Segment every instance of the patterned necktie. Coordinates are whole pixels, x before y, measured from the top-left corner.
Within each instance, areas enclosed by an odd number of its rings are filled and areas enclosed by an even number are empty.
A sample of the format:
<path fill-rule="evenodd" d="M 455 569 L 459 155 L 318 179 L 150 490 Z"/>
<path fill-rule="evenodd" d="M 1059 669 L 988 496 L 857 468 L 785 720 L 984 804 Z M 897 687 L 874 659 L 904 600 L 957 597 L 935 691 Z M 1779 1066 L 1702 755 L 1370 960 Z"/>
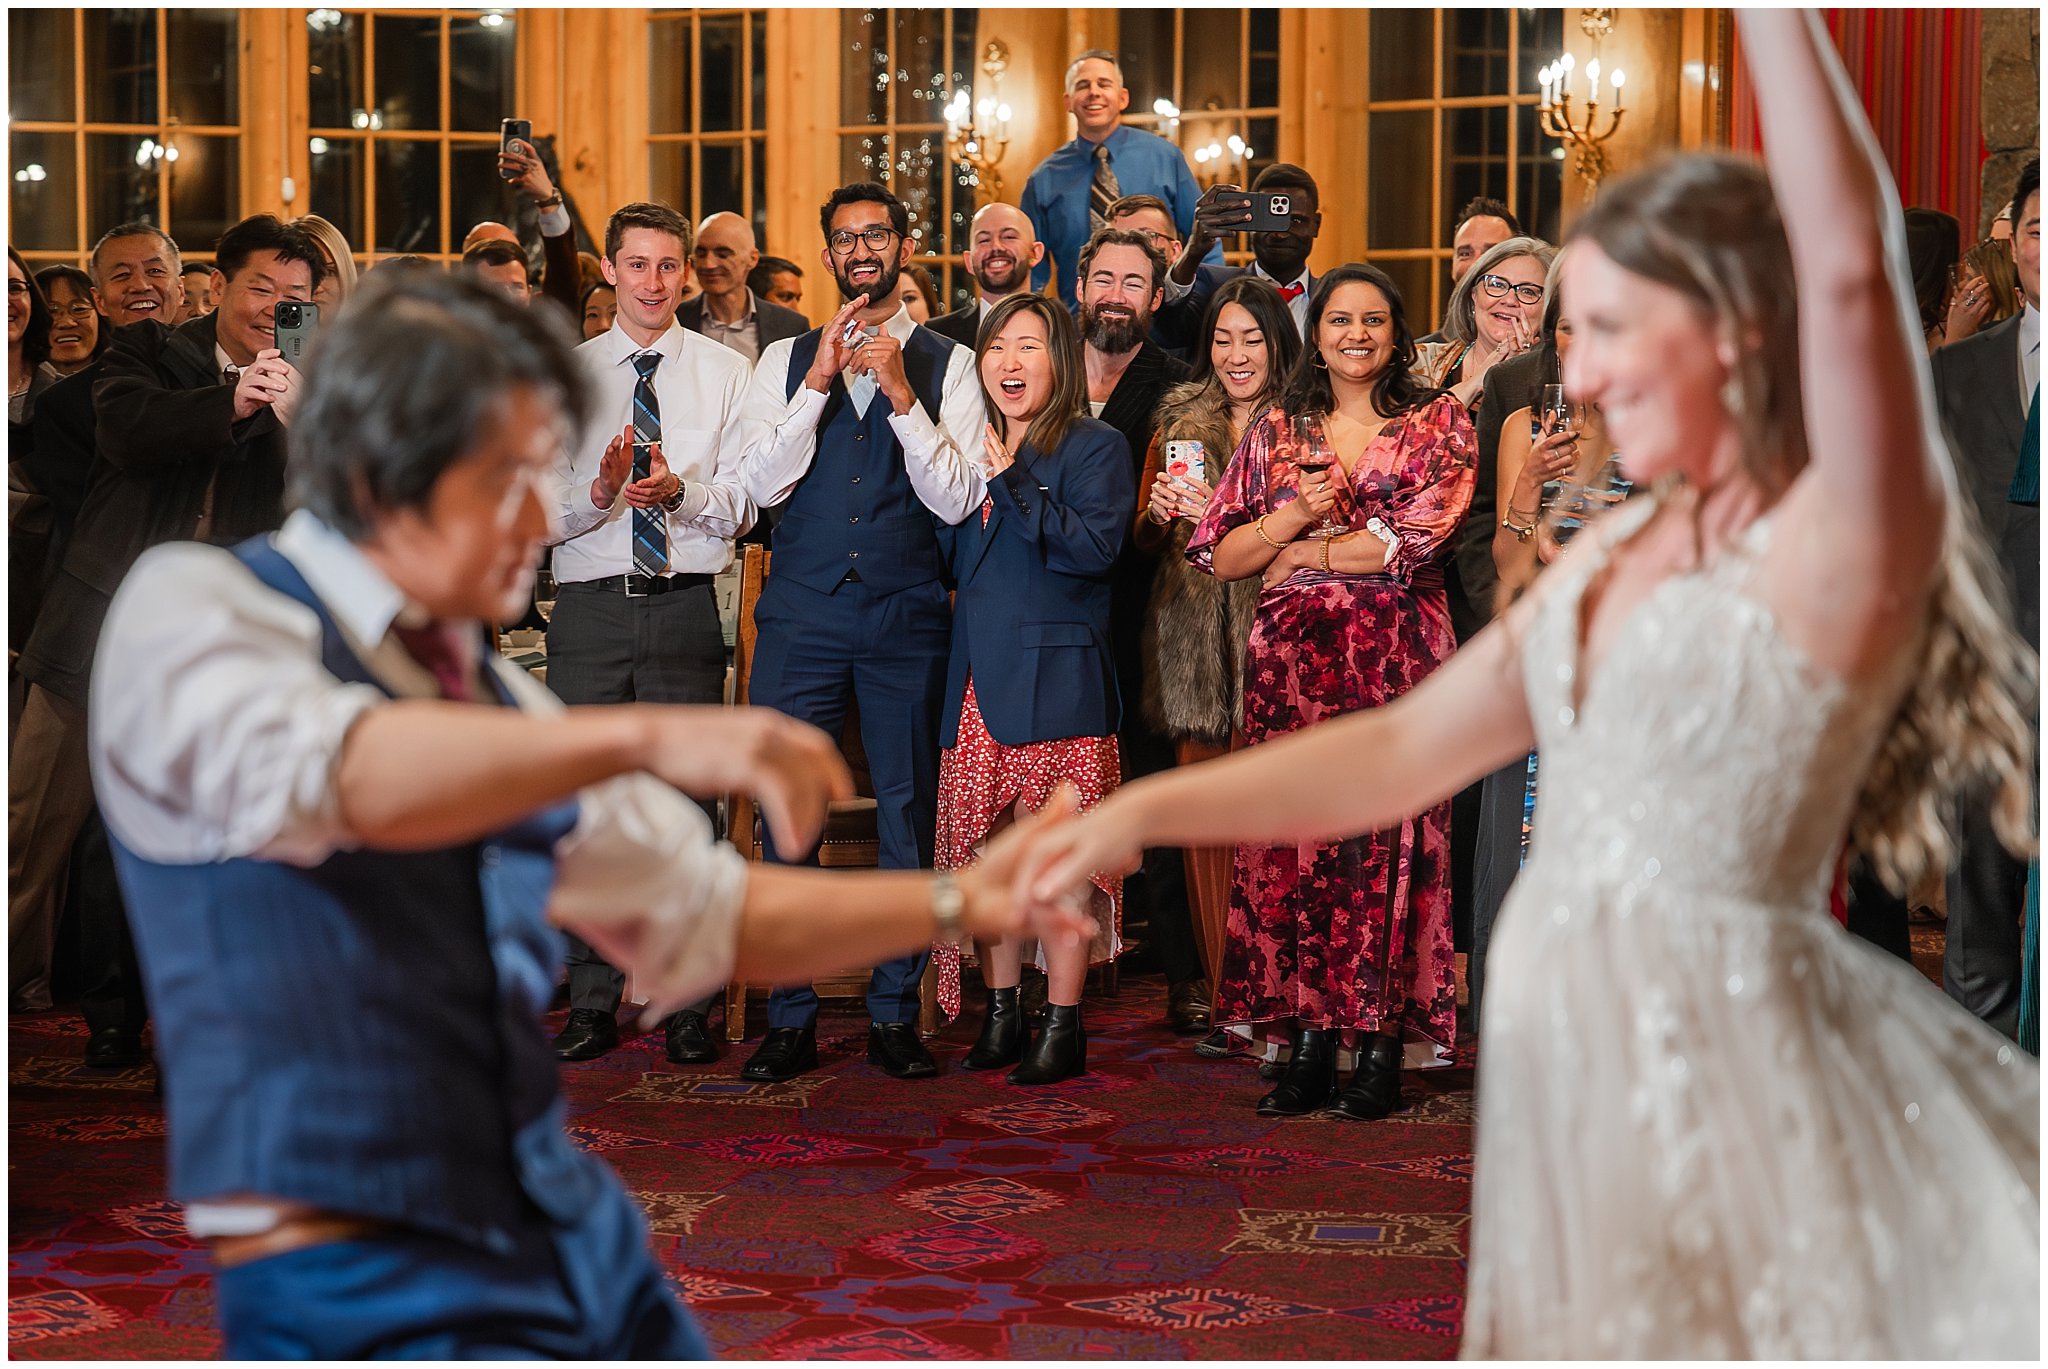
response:
<path fill-rule="evenodd" d="M 632 359 L 638 375 L 633 398 L 634 454 L 632 477 L 635 482 L 649 478 L 652 445 L 661 437 L 659 407 L 651 376 L 662 359 L 659 352 L 647 351 Z M 632 559 L 635 569 L 643 575 L 656 576 L 666 570 L 669 560 L 669 546 L 665 514 L 661 508 L 635 508 L 631 510 Z"/>
<path fill-rule="evenodd" d="M 2037 383 L 2030 399 L 2026 415 L 2020 454 L 2013 482 L 2008 493 L 2008 501 L 2015 504 L 2039 506 L 2039 387 Z"/>
<path fill-rule="evenodd" d="M 1089 211 L 1091 234 L 1108 226 L 1108 210 L 1121 196 L 1118 179 L 1110 163 L 1110 154 L 1106 144 L 1096 145 L 1094 153 L 1094 170 L 1090 188 Z"/>
<path fill-rule="evenodd" d="M 416 662 L 428 670 L 437 682 L 441 698 L 468 703 L 472 698 L 461 656 L 454 638 L 444 623 L 430 623 L 422 627 L 410 628 L 394 624 L 391 629 L 392 634 Z"/>

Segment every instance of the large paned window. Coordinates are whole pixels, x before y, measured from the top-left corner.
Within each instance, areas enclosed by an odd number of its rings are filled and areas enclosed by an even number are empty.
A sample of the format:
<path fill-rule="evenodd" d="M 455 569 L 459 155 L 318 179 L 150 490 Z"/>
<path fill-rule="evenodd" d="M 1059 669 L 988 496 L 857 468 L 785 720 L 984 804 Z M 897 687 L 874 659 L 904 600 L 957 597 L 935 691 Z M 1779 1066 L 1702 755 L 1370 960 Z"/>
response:
<path fill-rule="evenodd" d="M 1562 9 L 1381 9 L 1371 11 L 1365 212 L 1369 258 L 1399 284 L 1418 335 L 1433 327 L 1448 296 L 1451 238 L 1458 209 L 1475 195 L 1506 201 L 1527 232 L 1551 241 L 1557 240 L 1564 154 L 1557 142 L 1541 133 L 1536 107 L 1541 92 L 1536 73 L 1563 48 Z"/>
<path fill-rule="evenodd" d="M 962 306 L 971 296 L 972 285 L 962 266 L 975 200 L 970 168 L 947 159 L 944 110 L 954 88 L 975 80 L 977 9 L 895 9 L 878 7 L 845 9 L 841 24 L 843 45 L 839 139 L 842 182 L 873 180 L 884 182 L 907 205 L 917 261 L 931 273 L 944 309 Z"/>
<path fill-rule="evenodd" d="M 1224 181 L 1244 185 L 1278 158 L 1280 86 L 1280 12 L 1275 9 L 1160 9 L 1120 10 L 1117 51 L 1130 97 L 1125 122 L 1152 130 L 1179 143 L 1204 187 Z"/>
<path fill-rule="evenodd" d="M 753 224 L 758 239 L 766 242 L 767 188 L 766 89 L 767 16 L 763 10 L 650 11 L 648 53 L 650 187 L 654 199 L 676 208 L 694 223 L 720 210 L 739 213 Z"/>
<path fill-rule="evenodd" d="M 9 98 L 10 241 L 31 263 L 81 262 L 100 233 L 125 221 L 148 220 L 165 228 L 188 256 L 204 260 L 226 228 L 240 217 L 242 90 L 239 13 L 232 9 L 9 9 Z"/>
<path fill-rule="evenodd" d="M 502 215 L 506 193 L 497 172 L 500 119 L 518 114 L 515 14 L 492 10 L 404 11 L 315 9 L 306 13 L 310 209 L 337 224 L 363 261 L 401 253 L 452 261 L 473 222 Z"/>

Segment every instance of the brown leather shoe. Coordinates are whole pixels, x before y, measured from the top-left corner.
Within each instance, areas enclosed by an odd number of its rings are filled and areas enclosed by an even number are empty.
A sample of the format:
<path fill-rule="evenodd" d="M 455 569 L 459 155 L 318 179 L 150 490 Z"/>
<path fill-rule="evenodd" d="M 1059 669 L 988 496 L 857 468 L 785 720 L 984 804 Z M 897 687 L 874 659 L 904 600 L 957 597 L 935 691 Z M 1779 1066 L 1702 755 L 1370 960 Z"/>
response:
<path fill-rule="evenodd" d="M 1196 1035 L 1206 1033 L 1211 1027 L 1212 1011 L 1206 981 L 1198 978 L 1169 985 L 1166 1021 L 1171 1030 L 1180 1035 Z"/>

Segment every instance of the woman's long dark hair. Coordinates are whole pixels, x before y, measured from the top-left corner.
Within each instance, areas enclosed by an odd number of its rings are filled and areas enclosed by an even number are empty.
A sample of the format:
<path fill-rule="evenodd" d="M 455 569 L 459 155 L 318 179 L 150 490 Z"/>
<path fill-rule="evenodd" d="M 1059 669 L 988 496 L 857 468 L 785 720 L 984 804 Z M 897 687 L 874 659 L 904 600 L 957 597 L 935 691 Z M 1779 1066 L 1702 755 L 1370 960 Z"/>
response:
<path fill-rule="evenodd" d="M 1264 336 L 1269 358 L 1269 370 L 1265 388 L 1252 407 L 1254 417 L 1278 401 L 1300 359 L 1302 344 L 1290 308 L 1276 286 L 1267 279 L 1247 273 L 1227 281 L 1211 298 L 1196 337 L 1190 382 L 1220 386 L 1213 361 L 1213 340 L 1223 307 L 1237 303 L 1251 315 Z"/>
<path fill-rule="evenodd" d="M 1373 386 L 1371 397 L 1376 413 L 1388 418 L 1420 406 L 1441 392 L 1422 385 L 1413 374 L 1417 353 L 1398 288 L 1386 273 L 1370 265 L 1351 263 L 1332 270 L 1317 281 L 1310 303 L 1306 344 L 1290 376 L 1282 402 L 1289 415 L 1330 412 L 1335 402 L 1327 368 L 1321 356 L 1320 330 L 1332 294 L 1343 285 L 1362 282 L 1376 287 L 1387 300 L 1394 337 L 1394 355 Z"/>
<path fill-rule="evenodd" d="M 47 360 L 51 351 L 50 335 L 54 319 L 44 295 L 33 274 L 18 252 L 10 245 L 8 249 L 8 257 L 20 270 L 27 284 L 30 304 L 29 317 L 21 344 L 25 366 L 31 370 Z"/>
<path fill-rule="evenodd" d="M 1046 329 L 1053 375 L 1053 389 L 1045 408 L 1031 420 L 1018 450 L 1027 445 L 1037 454 L 1048 455 L 1058 450 L 1076 420 L 1088 413 L 1087 379 L 1079 332 L 1072 315 L 1061 303 L 1033 292 L 1023 292 L 1004 299 L 991 310 L 979 329 L 975 352 L 976 376 L 980 384 L 982 360 L 988 347 L 1016 313 L 1032 312 L 1042 320 Z M 1001 433 L 1006 433 L 1005 418 L 982 382 L 987 419 Z"/>

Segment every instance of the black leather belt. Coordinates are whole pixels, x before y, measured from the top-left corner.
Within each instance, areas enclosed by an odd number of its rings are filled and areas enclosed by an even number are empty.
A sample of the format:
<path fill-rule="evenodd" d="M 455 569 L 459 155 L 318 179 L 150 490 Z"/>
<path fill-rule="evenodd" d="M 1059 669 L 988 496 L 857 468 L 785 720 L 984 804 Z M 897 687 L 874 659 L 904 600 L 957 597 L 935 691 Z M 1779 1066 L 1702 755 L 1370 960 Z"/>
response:
<path fill-rule="evenodd" d="M 634 572 L 600 579 L 567 583 L 580 587 L 602 591 L 624 593 L 628 598 L 657 596 L 685 589 L 711 586 L 716 578 L 712 575 L 680 573 L 667 576 L 644 576 Z"/>

